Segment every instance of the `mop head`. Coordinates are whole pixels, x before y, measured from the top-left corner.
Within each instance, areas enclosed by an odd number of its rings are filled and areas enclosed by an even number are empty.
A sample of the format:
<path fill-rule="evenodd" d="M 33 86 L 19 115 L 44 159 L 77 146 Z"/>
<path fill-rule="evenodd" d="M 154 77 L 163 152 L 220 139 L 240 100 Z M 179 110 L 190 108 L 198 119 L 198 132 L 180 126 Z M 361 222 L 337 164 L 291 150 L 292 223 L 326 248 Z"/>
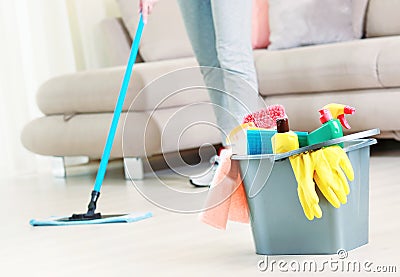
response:
<path fill-rule="evenodd" d="M 103 217 L 99 219 L 87 220 L 70 220 L 69 217 L 52 217 L 45 219 L 39 220 L 33 219 L 29 221 L 30 225 L 35 226 L 62 226 L 73 225 L 96 224 L 120 223 L 130 223 L 135 222 L 152 217 L 152 212 L 147 212 L 139 213 L 141 212 L 136 212 L 124 215 L 114 215 L 106 216 L 108 215 L 101 216 Z"/>
<path fill-rule="evenodd" d="M 285 117 L 286 116 L 284 107 L 281 105 L 271 105 L 266 108 L 256 112 L 249 114 L 243 119 L 243 123 L 246 123 L 253 122 L 256 127 L 261 128 L 269 129 L 277 127 L 276 126 L 276 119 Z"/>

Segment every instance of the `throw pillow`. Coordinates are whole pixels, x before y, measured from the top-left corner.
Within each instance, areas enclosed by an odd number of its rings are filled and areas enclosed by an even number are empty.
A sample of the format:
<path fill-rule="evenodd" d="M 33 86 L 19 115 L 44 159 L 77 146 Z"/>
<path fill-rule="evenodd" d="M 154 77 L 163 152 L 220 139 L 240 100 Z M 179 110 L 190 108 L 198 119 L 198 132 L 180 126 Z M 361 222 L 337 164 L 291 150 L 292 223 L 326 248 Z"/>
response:
<path fill-rule="evenodd" d="M 117 1 L 121 15 L 123 22 L 131 38 L 133 38 L 135 34 L 137 21 L 138 21 L 138 1 L 126 0 L 117 0 Z"/>
<path fill-rule="evenodd" d="M 268 4 L 268 0 L 253 0 L 252 28 L 252 43 L 253 49 L 267 48 L 269 44 L 269 40 L 270 32 L 269 27 Z"/>
<path fill-rule="evenodd" d="M 351 40 L 354 39 L 354 34 L 352 22 L 352 0 L 269 0 L 270 39 L 270 46 L 267 48 L 272 50 L 292 48 L 295 47 Z"/>

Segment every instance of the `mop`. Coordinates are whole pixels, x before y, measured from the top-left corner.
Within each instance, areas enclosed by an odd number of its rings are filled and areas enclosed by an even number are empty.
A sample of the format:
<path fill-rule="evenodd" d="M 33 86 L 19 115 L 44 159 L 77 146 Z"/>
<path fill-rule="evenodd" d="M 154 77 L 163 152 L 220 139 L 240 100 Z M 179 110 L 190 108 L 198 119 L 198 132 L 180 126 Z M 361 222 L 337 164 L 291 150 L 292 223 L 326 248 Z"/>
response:
<path fill-rule="evenodd" d="M 140 15 L 139 21 L 134 40 L 133 41 L 127 66 L 114 112 L 112 121 L 100 163 L 90 201 L 87 212 L 83 214 L 74 214 L 70 217 L 52 217 L 41 220 L 32 219 L 29 223 L 33 226 L 54 226 L 71 225 L 94 224 L 133 222 L 148 218 L 152 216 L 152 212 L 137 212 L 125 215 L 101 215 L 101 213 L 96 213 L 96 209 L 97 201 L 100 195 L 100 190 L 103 183 L 116 131 L 118 123 L 122 110 L 132 72 L 133 67 L 135 63 L 144 26 L 142 15 Z"/>

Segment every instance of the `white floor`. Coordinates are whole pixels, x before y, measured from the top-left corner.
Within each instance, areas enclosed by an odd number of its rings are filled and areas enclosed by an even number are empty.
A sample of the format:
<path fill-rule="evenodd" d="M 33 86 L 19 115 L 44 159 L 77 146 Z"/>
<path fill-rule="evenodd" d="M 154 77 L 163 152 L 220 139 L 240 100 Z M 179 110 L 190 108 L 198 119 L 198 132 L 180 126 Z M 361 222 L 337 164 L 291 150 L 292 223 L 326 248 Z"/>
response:
<path fill-rule="evenodd" d="M 138 211 L 153 211 L 154 217 L 136 223 L 58 227 L 31 227 L 28 223 L 31 218 L 41 218 L 53 215 L 69 215 L 75 212 L 84 212 L 92 189 L 93 176 L 73 177 L 66 180 L 52 178 L 50 175 L 36 176 L 24 176 L 0 181 L 0 208 L 2 212 L 2 225 L 0 229 L 0 276 L 252 276 L 278 274 L 285 276 L 306 276 L 306 273 L 291 272 L 290 265 L 312 260 L 322 265 L 324 261 L 332 262 L 340 261 L 336 255 L 326 256 L 281 256 L 269 257 L 270 261 L 276 260 L 275 268 L 262 272 L 258 268 L 258 262 L 265 257 L 255 254 L 250 226 L 230 222 L 227 231 L 217 230 L 199 221 L 197 214 L 186 214 L 169 212 L 150 203 L 139 194 L 130 181 L 123 180 L 121 170 L 114 170 L 107 176 L 99 203 L 99 210 L 104 213 L 116 213 Z M 396 266 L 397 273 L 387 273 L 387 276 L 400 276 L 400 150 L 387 152 L 383 151 L 374 154 L 371 159 L 370 186 L 370 242 L 364 246 L 349 252 L 348 261 L 369 262 L 370 270 L 394 268 L 377 268 L 381 265 Z M 171 174 L 164 174 L 163 178 L 178 189 L 194 192 L 196 189 L 187 185 L 187 180 Z M 322 275 L 334 275 L 335 264 L 331 269 L 326 267 Z M 290 272 L 281 272 L 277 266 L 279 261 L 286 261 L 286 265 L 280 264 Z M 148 188 L 156 181 L 150 177 L 143 182 Z"/>

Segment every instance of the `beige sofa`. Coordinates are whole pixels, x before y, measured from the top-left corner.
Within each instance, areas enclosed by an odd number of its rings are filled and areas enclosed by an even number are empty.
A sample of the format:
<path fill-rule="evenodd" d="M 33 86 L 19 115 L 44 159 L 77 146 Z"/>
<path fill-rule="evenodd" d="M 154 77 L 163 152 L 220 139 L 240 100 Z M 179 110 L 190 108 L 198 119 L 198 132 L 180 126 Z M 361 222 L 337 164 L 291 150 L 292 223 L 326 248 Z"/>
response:
<path fill-rule="evenodd" d="M 381 138 L 394 138 L 400 141 L 400 21 L 396 18 L 400 11 L 400 0 L 370 0 L 365 19 L 365 39 L 275 51 L 264 49 L 254 51 L 260 94 L 267 104 L 281 104 L 285 106 L 292 129 L 309 131 L 320 126 L 317 109 L 330 102 L 339 102 L 357 107 L 357 114 L 347 118 L 354 131 L 376 128 L 381 128 Z M 220 144 L 220 136 L 209 123 L 190 125 L 194 122 L 215 123 L 213 111 L 208 103 L 208 96 L 205 89 L 195 89 L 203 85 L 200 72 L 196 69 L 187 69 L 197 66 L 176 5 L 163 5 L 161 0 L 145 30 L 140 50 L 141 60 L 135 66 L 112 152 L 111 158 L 124 158 L 126 166 L 136 167 L 134 177 L 141 178 L 141 158 L 197 148 L 205 144 Z M 123 75 L 131 41 L 126 28 L 120 19 L 106 19 L 102 24 L 110 54 L 109 58 L 115 66 L 56 77 L 44 83 L 38 91 L 37 102 L 44 116 L 28 123 L 22 133 L 22 142 L 27 149 L 41 155 L 60 157 L 86 156 L 92 159 L 100 159 Z M 193 93 L 168 97 L 172 93 L 185 86 L 192 87 Z M 157 39 L 165 30 L 166 26 L 173 34 L 166 44 Z M 162 9 L 168 9 L 169 18 L 161 16 Z M 179 114 L 184 108 L 185 114 Z"/>

